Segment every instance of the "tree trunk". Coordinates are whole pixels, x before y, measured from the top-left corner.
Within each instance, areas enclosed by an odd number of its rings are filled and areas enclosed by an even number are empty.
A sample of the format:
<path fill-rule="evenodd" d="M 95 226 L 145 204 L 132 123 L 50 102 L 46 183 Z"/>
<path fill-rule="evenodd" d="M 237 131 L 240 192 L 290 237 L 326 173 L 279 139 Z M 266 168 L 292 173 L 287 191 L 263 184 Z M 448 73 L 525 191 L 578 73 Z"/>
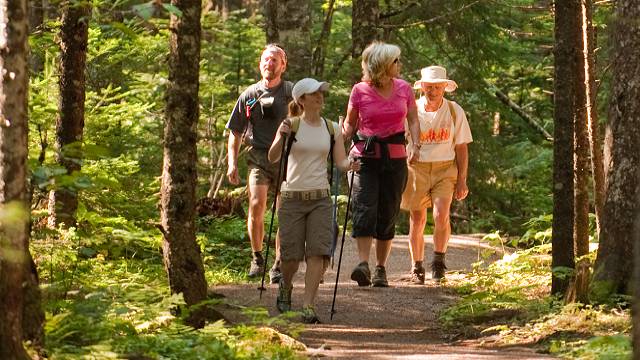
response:
<path fill-rule="evenodd" d="M 22 345 L 23 283 L 25 279 L 25 265 L 28 249 L 28 229 L 29 217 L 27 196 L 28 116 L 27 112 L 28 90 L 28 18 L 26 0 L 1 1 L 0 2 L 0 73 L 2 77 L 0 85 L 0 310 L 0 359 L 30 359 Z"/>
<path fill-rule="evenodd" d="M 36 265 L 30 253 L 27 250 L 26 254 L 24 287 L 23 316 L 22 328 L 23 334 L 23 339 L 31 341 L 34 347 L 40 349 L 44 347 L 44 329 L 45 315 L 41 305 L 42 303 L 42 295 L 39 286 L 39 278 Z"/>
<path fill-rule="evenodd" d="M 576 75 L 574 79 L 575 112 L 574 117 L 574 190 L 575 194 L 574 203 L 575 207 L 574 236 L 576 256 L 579 258 L 589 253 L 589 182 L 590 166 L 589 157 L 588 118 L 589 114 L 587 110 L 589 103 L 587 77 L 586 73 L 588 69 L 586 59 L 588 43 L 584 39 L 585 32 L 584 23 L 586 14 L 584 10 L 584 3 L 591 0 L 580 0 L 580 10 L 576 15 L 575 44 L 582 49 L 577 58 Z M 587 259 L 583 259 L 578 265 L 573 280 L 573 285 L 575 289 L 575 300 L 582 303 L 588 303 L 588 274 L 589 265 Z"/>
<path fill-rule="evenodd" d="M 84 124 L 85 86 L 85 76 L 88 36 L 88 25 L 91 8 L 87 3 L 79 4 L 67 2 L 63 8 L 62 19 L 62 24 L 60 32 L 61 42 L 60 73 L 59 85 L 60 93 L 59 115 L 56 122 L 56 159 L 59 164 L 65 167 L 69 175 L 81 170 L 80 162 L 82 157 L 81 146 Z M 76 226 L 75 212 L 78 204 L 77 193 L 73 186 L 60 186 L 50 192 L 49 201 L 49 226 L 54 227 L 61 224 L 66 227 Z"/>
<path fill-rule="evenodd" d="M 573 177 L 574 111 L 575 101 L 573 80 L 578 70 L 576 64 L 579 54 L 575 42 L 579 24 L 576 19 L 580 13 L 579 0 L 572 0 L 564 2 L 556 2 L 555 23 L 555 38 L 554 60 L 555 64 L 554 97 L 554 143 L 553 198 L 554 202 L 552 232 L 552 269 L 556 270 L 560 267 L 575 269 L 573 230 L 574 226 L 574 196 Z M 564 294 L 568 287 L 570 279 L 560 275 L 554 271 L 552 278 L 552 294 Z"/>
<path fill-rule="evenodd" d="M 30 34 L 42 30 L 42 26 L 44 22 L 45 16 L 45 3 L 41 0 L 29 0 L 29 24 Z M 39 52 L 32 51 L 30 55 L 30 67 L 34 73 L 40 73 L 44 68 L 44 59 Z"/>
<path fill-rule="evenodd" d="M 197 162 L 196 144 L 197 140 L 197 123 L 199 116 L 199 71 L 201 27 L 200 22 L 201 0 L 172 0 L 172 4 L 182 11 L 181 18 L 171 13 L 170 30 L 169 81 L 167 86 L 164 136 L 164 159 L 161 190 L 161 213 L 162 231 L 164 236 L 163 247 L 164 261 L 172 293 L 182 293 L 187 306 L 193 306 L 205 300 L 207 295 L 207 287 L 200 250 L 195 241 L 196 166 Z M 196 310 L 191 312 L 187 321 L 192 327 L 204 327 L 204 314 L 202 310 Z"/>
<path fill-rule="evenodd" d="M 335 4 L 335 0 L 330 0 L 329 3 L 322 30 L 318 39 L 316 47 L 313 52 L 313 57 L 312 62 L 313 70 L 312 68 L 313 75 L 319 78 L 322 78 L 324 73 L 324 67 L 326 55 L 326 50 L 328 39 L 331 33 L 331 29 Z"/>
<path fill-rule="evenodd" d="M 611 160 L 607 175 L 607 186 L 599 242 L 599 248 L 590 291 L 593 300 L 600 302 L 606 301 L 612 293 L 631 291 L 628 286 L 632 272 L 633 234 L 634 216 L 638 210 L 639 204 L 637 200 L 639 181 L 637 171 L 640 158 L 640 82 L 640 26 L 637 21 L 640 17 L 640 9 L 636 1 L 619 1 L 617 5 L 613 39 L 613 75 L 608 127 L 614 141 L 610 150 Z"/>
<path fill-rule="evenodd" d="M 268 0 L 266 3 L 266 39 L 268 43 L 277 43 L 283 47 L 287 53 L 288 60 L 286 73 L 283 75 L 288 79 L 296 81 L 311 74 L 312 55 L 311 36 L 311 0 Z"/>
<path fill-rule="evenodd" d="M 638 207 L 634 216 L 635 220 L 634 231 L 630 237 L 634 247 L 634 267 L 633 290 L 634 300 L 632 310 L 632 337 L 634 346 L 634 354 L 633 359 L 640 359 L 640 207 Z M 640 185 L 638 185 L 636 189 L 636 203 L 640 203 Z M 640 180 L 640 166 L 636 172 L 636 177 Z"/>
<path fill-rule="evenodd" d="M 378 39 L 378 34 L 377 27 L 379 20 L 379 0 L 354 0 L 352 3 L 352 49 L 351 53 L 353 62 L 352 65 L 354 70 L 360 69 L 360 64 L 362 51 L 373 41 Z M 360 76 L 355 75 L 354 82 L 360 81 Z M 353 73 L 358 75 L 359 71 Z"/>
<path fill-rule="evenodd" d="M 583 7 L 583 17 L 584 21 L 583 26 L 585 33 L 586 44 L 585 48 L 586 66 L 585 71 L 587 91 L 587 114 L 589 134 L 589 138 L 594 194 L 594 203 L 597 233 L 600 233 L 600 226 L 605 195 L 605 178 L 602 141 L 600 137 L 599 125 L 596 101 L 597 100 L 595 68 L 596 59 L 595 54 L 596 45 L 595 30 L 592 22 L 593 12 L 593 5 L 592 0 L 585 0 Z"/>
<path fill-rule="evenodd" d="M 589 156 L 589 149 L 587 108 L 588 104 L 586 77 L 587 65 L 585 58 L 586 51 L 583 51 L 586 44 L 583 40 L 583 11 L 580 11 L 577 15 L 577 24 L 575 44 L 580 46 L 583 50 L 578 58 L 576 70 L 576 74 L 574 79 L 575 103 L 574 127 L 575 145 L 574 165 L 575 177 L 574 183 L 575 189 L 575 229 L 576 255 L 579 257 L 588 254 L 589 248 L 588 241 L 589 231 L 589 185 L 588 187 L 590 169 Z M 581 0 L 581 2 L 587 2 L 591 0 Z"/>

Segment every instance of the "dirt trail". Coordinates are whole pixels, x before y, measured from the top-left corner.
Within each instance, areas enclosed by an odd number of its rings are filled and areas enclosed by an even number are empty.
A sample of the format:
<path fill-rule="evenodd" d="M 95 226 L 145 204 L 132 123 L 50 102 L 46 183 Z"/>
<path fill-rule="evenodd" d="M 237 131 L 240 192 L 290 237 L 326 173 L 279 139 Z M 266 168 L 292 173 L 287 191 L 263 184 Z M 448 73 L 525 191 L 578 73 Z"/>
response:
<path fill-rule="evenodd" d="M 330 311 L 337 267 L 329 269 L 319 290 L 316 308 L 323 324 L 306 326 L 299 339 L 308 347 L 310 355 L 329 359 L 461 359 L 467 360 L 483 359 L 550 359 L 551 357 L 538 354 L 524 348 L 498 349 L 484 349 L 466 344 L 457 344 L 450 334 L 444 334 L 436 321 L 438 312 L 456 300 L 456 295 L 453 291 L 428 279 L 424 286 L 411 285 L 407 280 L 410 266 L 408 251 L 408 241 L 406 236 L 399 236 L 394 240 L 393 247 L 387 266 L 390 288 L 361 288 L 348 278 L 357 261 L 355 242 L 346 240 L 345 244 L 334 318 L 330 321 Z M 277 314 L 275 307 L 276 285 L 270 286 L 259 301 L 256 284 L 217 286 L 215 291 L 225 295 L 229 302 L 245 306 L 265 306 L 271 314 Z M 470 237 L 453 236 L 450 242 L 447 257 L 447 265 L 450 271 L 470 269 L 472 263 L 477 262 L 479 250 L 487 246 Z M 300 310 L 304 282 L 303 277 L 304 265 L 294 281 L 293 310 Z M 433 250 L 431 239 L 427 238 L 425 253 L 429 257 Z"/>

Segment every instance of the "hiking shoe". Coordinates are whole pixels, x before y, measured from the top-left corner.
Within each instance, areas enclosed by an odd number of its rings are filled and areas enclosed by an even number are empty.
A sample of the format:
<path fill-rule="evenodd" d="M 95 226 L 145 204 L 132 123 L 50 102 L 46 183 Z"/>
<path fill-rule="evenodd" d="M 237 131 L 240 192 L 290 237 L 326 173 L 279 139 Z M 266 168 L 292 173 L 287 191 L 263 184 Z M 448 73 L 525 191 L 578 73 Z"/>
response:
<path fill-rule="evenodd" d="M 321 323 L 315 311 L 315 310 L 314 306 L 310 305 L 306 306 L 302 309 L 302 319 L 303 323 L 308 324 L 317 324 Z"/>
<path fill-rule="evenodd" d="M 279 285 L 278 293 L 276 301 L 276 306 L 279 312 L 283 313 L 291 310 L 291 297 L 293 286 L 286 288 L 283 280 L 280 280 Z"/>
<path fill-rule="evenodd" d="M 424 284 L 425 280 L 425 269 L 421 266 L 419 267 L 413 267 L 410 276 L 410 282 L 417 285 L 420 285 Z"/>
<path fill-rule="evenodd" d="M 272 267 L 269 271 L 269 276 L 271 285 L 272 284 L 279 284 L 279 283 L 282 278 L 282 274 L 280 269 L 276 267 Z"/>
<path fill-rule="evenodd" d="M 359 286 L 369 286 L 371 283 L 371 273 L 367 262 L 363 261 L 354 268 L 351 274 L 351 279 L 357 282 Z"/>
<path fill-rule="evenodd" d="M 250 267 L 248 274 L 248 278 L 253 278 L 261 276 L 264 272 L 264 260 L 265 259 L 261 258 L 254 257 L 251 262 Z"/>
<path fill-rule="evenodd" d="M 436 261 L 438 260 L 431 262 L 432 278 L 433 280 L 440 281 L 445 278 L 445 271 L 447 268 L 444 262 L 445 261 Z"/>
<path fill-rule="evenodd" d="M 374 275 L 372 281 L 372 286 L 375 287 L 389 287 L 387 279 L 386 270 L 384 266 L 376 266 L 374 273 Z"/>

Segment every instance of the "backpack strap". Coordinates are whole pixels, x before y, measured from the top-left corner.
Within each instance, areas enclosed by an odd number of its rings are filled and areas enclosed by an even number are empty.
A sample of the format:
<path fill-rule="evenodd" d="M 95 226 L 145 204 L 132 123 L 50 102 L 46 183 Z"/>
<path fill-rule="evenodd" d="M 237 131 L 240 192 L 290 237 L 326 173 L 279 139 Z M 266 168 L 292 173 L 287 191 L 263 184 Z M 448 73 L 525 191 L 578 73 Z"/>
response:
<path fill-rule="evenodd" d="M 284 83 L 284 87 L 285 95 L 288 99 L 292 99 L 292 95 L 293 83 L 285 80 Z"/>
<path fill-rule="evenodd" d="M 450 114 L 452 118 L 454 126 L 454 133 L 457 126 L 457 122 L 456 124 L 457 119 L 456 110 L 455 112 L 455 107 L 452 101 L 448 100 L 446 100 L 450 111 Z"/>
<path fill-rule="evenodd" d="M 330 189 L 333 182 L 333 171 L 334 165 L 333 152 L 335 141 L 335 128 L 332 123 L 324 118 L 322 118 L 325 125 L 330 135 L 330 148 L 328 158 L 329 156 L 330 164 L 329 181 Z"/>
<path fill-rule="evenodd" d="M 285 152 L 285 157 L 283 161 L 284 170 L 282 168 L 283 178 L 286 182 L 287 177 L 288 161 L 292 146 L 295 141 L 297 141 L 296 134 L 299 129 L 301 119 L 298 117 L 290 118 L 291 122 L 290 127 L 291 131 L 287 140 Z M 329 183 L 331 187 L 333 180 L 333 169 L 334 165 L 333 156 L 333 150 L 335 142 L 335 128 L 332 123 L 324 118 L 322 118 L 326 128 L 330 135 L 330 147 L 329 154 L 330 164 Z"/>
<path fill-rule="evenodd" d="M 291 122 L 290 127 L 291 130 L 285 146 L 286 146 L 285 153 L 285 157 L 283 160 L 282 179 L 286 181 L 287 178 L 288 162 L 289 157 L 293 143 L 296 141 L 296 134 L 299 128 L 300 124 L 300 117 L 289 118 Z"/>

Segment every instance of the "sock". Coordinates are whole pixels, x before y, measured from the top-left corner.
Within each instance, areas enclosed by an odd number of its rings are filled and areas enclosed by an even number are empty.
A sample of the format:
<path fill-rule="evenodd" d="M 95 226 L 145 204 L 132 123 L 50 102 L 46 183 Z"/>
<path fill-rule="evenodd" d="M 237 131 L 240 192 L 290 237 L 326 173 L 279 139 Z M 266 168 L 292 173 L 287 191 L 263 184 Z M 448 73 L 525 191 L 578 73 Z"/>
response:
<path fill-rule="evenodd" d="M 414 264 L 414 269 L 424 268 L 423 267 L 423 261 L 415 261 Z"/>
<path fill-rule="evenodd" d="M 445 253 L 437 252 L 434 251 L 434 261 L 443 262 L 444 262 L 445 258 Z"/>
<path fill-rule="evenodd" d="M 253 253 L 253 258 L 256 259 L 263 259 L 261 251 L 257 251 Z"/>

